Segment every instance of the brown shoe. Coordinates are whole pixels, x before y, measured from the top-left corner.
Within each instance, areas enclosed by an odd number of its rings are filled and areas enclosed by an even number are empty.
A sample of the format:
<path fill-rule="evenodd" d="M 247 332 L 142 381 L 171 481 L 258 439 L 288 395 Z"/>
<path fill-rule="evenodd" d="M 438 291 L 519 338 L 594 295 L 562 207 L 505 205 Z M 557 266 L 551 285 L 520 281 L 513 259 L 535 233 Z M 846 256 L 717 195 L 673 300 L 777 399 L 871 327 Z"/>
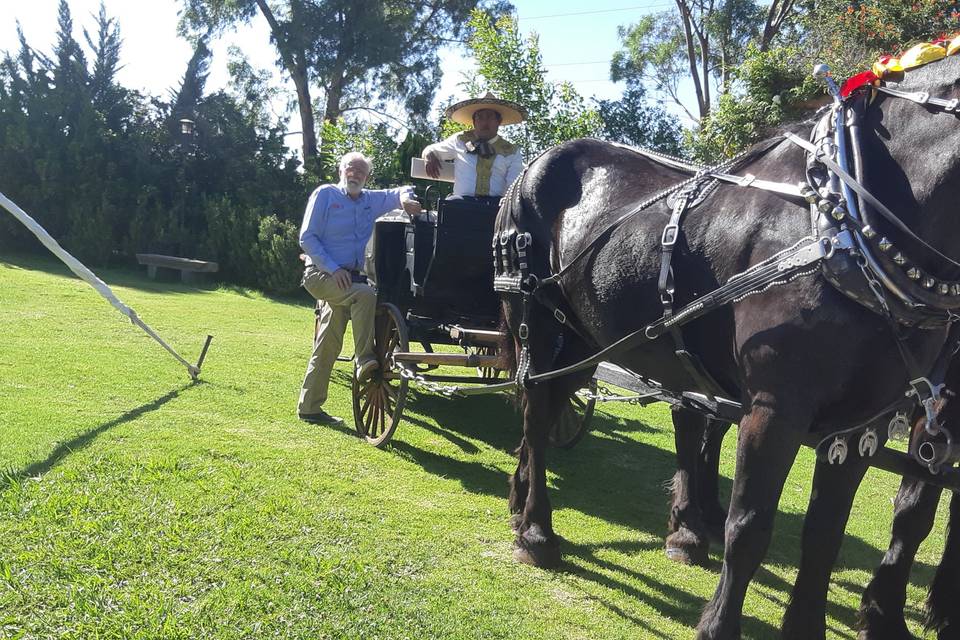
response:
<path fill-rule="evenodd" d="M 331 415 L 321 409 L 318 413 L 304 414 L 298 413 L 298 418 L 302 421 L 314 424 L 337 425 L 343 424 L 344 420 L 336 416 Z"/>
<path fill-rule="evenodd" d="M 379 362 L 374 358 L 370 358 L 357 365 L 356 370 L 356 375 L 358 382 L 364 382 L 368 380 L 375 371 L 379 369 Z"/>

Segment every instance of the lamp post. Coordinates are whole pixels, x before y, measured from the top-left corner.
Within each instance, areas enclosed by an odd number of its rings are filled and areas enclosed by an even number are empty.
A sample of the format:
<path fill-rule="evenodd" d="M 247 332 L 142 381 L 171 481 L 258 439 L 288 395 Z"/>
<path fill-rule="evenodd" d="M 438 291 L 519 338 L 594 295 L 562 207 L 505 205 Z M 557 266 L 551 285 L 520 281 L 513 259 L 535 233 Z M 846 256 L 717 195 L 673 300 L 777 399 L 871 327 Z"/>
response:
<path fill-rule="evenodd" d="M 185 228 L 188 206 L 190 201 L 187 165 L 194 148 L 194 139 L 196 128 L 196 124 L 194 120 L 184 117 L 179 120 L 180 130 L 180 163 L 183 200 L 179 211 L 178 230 L 178 250 L 182 256 L 190 249 L 186 246 L 189 236 Z"/>

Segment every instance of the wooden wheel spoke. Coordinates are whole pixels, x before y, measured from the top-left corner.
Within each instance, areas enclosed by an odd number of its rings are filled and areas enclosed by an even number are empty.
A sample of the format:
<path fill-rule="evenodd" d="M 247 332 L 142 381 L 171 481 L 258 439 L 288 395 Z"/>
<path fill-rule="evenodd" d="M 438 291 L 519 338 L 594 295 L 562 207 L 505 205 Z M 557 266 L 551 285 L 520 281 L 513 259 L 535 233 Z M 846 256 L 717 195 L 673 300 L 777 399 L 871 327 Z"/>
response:
<path fill-rule="evenodd" d="M 361 420 L 366 415 L 371 403 L 373 386 L 369 384 L 365 389 L 365 396 L 363 401 L 361 405 L 360 412 Z"/>
<path fill-rule="evenodd" d="M 385 354 L 390 353 L 395 350 L 399 342 L 400 337 L 398 332 L 394 328 L 385 339 L 385 345 L 384 352 Z"/>
<path fill-rule="evenodd" d="M 387 415 L 392 422 L 394 414 L 396 405 L 395 401 L 387 393 L 386 398 L 386 404 L 385 406 Z"/>
<path fill-rule="evenodd" d="M 375 402 L 371 401 L 371 409 L 364 420 L 364 433 L 369 437 L 376 437 L 371 433 L 371 429 L 375 423 L 376 414 L 378 410 L 378 406 Z"/>
<path fill-rule="evenodd" d="M 382 386 L 381 386 L 379 391 L 381 399 L 381 403 L 379 413 L 379 425 L 380 429 L 378 433 L 382 434 L 386 432 L 385 417 L 386 411 L 388 407 L 387 395 Z"/>

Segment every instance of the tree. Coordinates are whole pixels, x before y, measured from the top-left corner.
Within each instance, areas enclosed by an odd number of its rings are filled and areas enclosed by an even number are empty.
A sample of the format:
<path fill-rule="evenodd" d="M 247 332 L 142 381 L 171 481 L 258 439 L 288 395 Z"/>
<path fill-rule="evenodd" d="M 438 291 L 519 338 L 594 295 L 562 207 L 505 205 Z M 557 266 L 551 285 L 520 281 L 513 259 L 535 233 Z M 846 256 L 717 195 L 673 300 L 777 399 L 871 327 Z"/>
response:
<path fill-rule="evenodd" d="M 519 143 L 529 157 L 548 147 L 573 138 L 599 134 L 602 124 L 597 110 L 588 106 L 570 83 L 553 83 L 546 80 L 537 35 L 532 33 L 525 41 L 520 35 L 516 20 L 511 16 L 496 18 L 483 11 L 474 10 L 469 21 L 468 48 L 476 62 L 478 75 L 467 83 L 467 90 L 474 95 L 482 95 L 488 90 L 493 91 L 498 97 L 519 103 L 527 109 L 528 116 L 525 122 L 517 126 L 519 133 Z"/>
<path fill-rule="evenodd" d="M 798 35 L 804 50 L 810 53 L 809 62 L 827 62 L 837 78 L 843 78 L 868 68 L 881 55 L 890 54 L 896 55 L 917 42 L 930 41 L 940 36 L 955 34 L 960 28 L 960 2 L 940 0 L 859 0 L 855 2 L 848 0 L 817 0 L 808 6 L 802 16 L 802 30 Z"/>
<path fill-rule="evenodd" d="M 302 151 L 306 167 L 318 172 L 316 129 L 311 88 L 317 85 L 324 93 L 323 120 L 334 123 L 344 112 L 365 109 L 380 109 L 389 101 L 401 101 L 411 116 L 421 118 L 426 116 L 441 75 L 437 50 L 446 42 L 459 36 L 470 12 L 479 0 L 431 0 L 420 2 L 405 0 L 275 0 L 183 0 L 182 31 L 194 35 L 215 33 L 250 20 L 259 12 L 268 22 L 281 67 L 285 69 L 296 88 L 303 135 Z M 501 11 L 506 5 L 498 0 L 494 0 L 493 7 Z"/>
<path fill-rule="evenodd" d="M 636 24 L 620 27 L 621 49 L 615 53 L 611 63 L 611 78 L 615 81 L 625 80 L 636 85 L 649 83 L 681 107 L 691 119 L 698 122 L 709 115 L 714 99 L 714 87 L 720 96 L 730 90 L 733 71 L 742 63 L 748 44 L 755 43 L 765 52 L 795 12 L 795 0 L 775 0 L 765 11 L 753 0 L 675 0 L 676 9 L 645 16 Z M 696 99 L 696 109 L 692 110 L 680 99 L 680 85 L 686 79 L 692 83 Z"/>
<path fill-rule="evenodd" d="M 630 86 L 618 100 L 596 100 L 600 118 L 603 124 L 603 135 L 605 139 L 648 148 L 674 155 L 681 155 L 681 127 L 675 118 L 658 105 L 652 105 L 647 101 L 645 89 L 641 86 Z"/>

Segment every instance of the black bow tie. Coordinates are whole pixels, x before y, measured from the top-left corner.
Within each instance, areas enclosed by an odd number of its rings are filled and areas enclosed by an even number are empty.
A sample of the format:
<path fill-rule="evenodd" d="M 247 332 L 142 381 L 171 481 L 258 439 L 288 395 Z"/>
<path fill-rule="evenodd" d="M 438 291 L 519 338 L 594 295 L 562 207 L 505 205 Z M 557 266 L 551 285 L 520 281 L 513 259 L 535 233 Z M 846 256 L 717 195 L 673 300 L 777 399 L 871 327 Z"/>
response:
<path fill-rule="evenodd" d="M 465 144 L 468 153 L 476 154 L 483 158 L 487 158 L 496 155 L 496 151 L 494 149 L 492 144 L 488 141 L 470 141 Z"/>

